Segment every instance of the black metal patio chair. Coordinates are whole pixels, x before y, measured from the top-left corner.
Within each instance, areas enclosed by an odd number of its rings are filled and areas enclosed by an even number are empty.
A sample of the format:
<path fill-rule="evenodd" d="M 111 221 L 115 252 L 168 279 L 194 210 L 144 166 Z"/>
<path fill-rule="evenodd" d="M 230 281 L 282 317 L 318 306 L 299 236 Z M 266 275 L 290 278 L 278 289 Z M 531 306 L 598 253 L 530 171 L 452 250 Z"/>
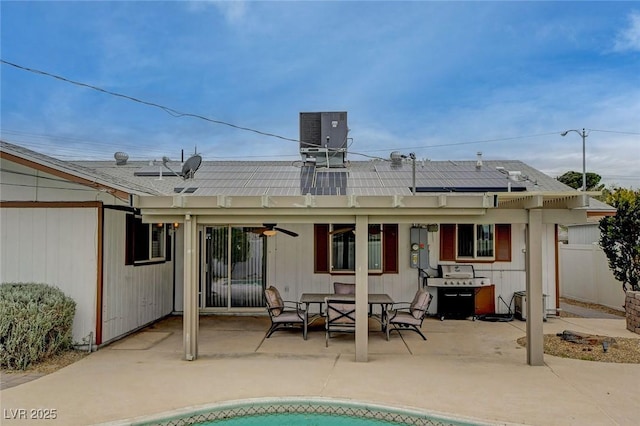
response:
<path fill-rule="evenodd" d="M 326 314 L 325 327 L 325 343 L 327 348 L 331 332 L 339 332 L 343 333 L 348 332 L 354 333 L 356 321 L 355 316 L 355 298 L 346 298 L 338 296 L 325 297 L 325 310 Z"/>
<path fill-rule="evenodd" d="M 279 291 L 273 286 L 269 286 L 264 292 L 267 304 L 267 308 L 271 321 L 271 325 L 265 337 L 268 338 L 276 331 L 282 329 L 288 329 L 301 327 L 303 331 L 303 337 L 306 341 L 307 335 L 307 324 L 305 320 L 305 312 L 300 303 L 292 301 L 284 301 L 281 297 Z"/>
<path fill-rule="evenodd" d="M 424 340 L 428 340 L 421 331 L 422 324 L 431 303 L 431 295 L 423 289 L 419 289 L 416 293 L 412 302 L 404 302 L 394 303 L 386 313 L 386 322 L 385 327 L 387 341 L 391 331 L 396 330 L 399 334 L 401 330 L 409 330 L 417 332 Z"/>

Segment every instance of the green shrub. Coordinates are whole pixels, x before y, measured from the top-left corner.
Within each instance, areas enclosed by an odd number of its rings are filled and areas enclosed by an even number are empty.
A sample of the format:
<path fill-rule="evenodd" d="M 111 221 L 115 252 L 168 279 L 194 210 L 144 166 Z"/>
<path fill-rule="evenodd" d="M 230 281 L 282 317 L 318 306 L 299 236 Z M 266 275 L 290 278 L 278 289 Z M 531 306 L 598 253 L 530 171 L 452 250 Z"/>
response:
<path fill-rule="evenodd" d="M 45 284 L 29 283 L 1 283 L 0 288 L 0 367 L 4 368 L 24 370 L 31 364 L 42 360 L 61 351 L 71 348 L 73 343 L 72 334 L 72 327 L 76 303 L 57 288 Z"/>

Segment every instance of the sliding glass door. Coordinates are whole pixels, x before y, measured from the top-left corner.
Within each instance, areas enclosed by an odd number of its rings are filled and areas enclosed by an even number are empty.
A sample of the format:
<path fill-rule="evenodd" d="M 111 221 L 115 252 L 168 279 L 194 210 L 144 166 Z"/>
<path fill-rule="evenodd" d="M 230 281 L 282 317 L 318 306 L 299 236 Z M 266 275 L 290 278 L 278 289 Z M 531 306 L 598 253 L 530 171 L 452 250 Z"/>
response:
<path fill-rule="evenodd" d="M 205 227 L 205 242 L 204 246 L 205 264 L 205 293 L 203 297 L 203 306 L 221 308 L 248 308 L 264 306 L 263 293 L 266 284 L 265 261 L 265 238 L 251 231 L 254 228 L 227 226 Z"/>

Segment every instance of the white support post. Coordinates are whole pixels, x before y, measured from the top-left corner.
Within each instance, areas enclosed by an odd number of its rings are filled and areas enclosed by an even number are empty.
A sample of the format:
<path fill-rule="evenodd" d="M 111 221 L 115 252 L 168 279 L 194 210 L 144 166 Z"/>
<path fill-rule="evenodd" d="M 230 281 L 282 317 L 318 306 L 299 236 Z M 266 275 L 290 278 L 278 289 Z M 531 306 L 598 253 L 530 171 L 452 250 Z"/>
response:
<path fill-rule="evenodd" d="M 187 214 L 185 217 L 184 228 L 184 298 L 183 321 L 183 337 L 184 359 L 190 361 L 197 359 L 198 351 L 198 338 L 199 318 L 197 282 L 197 267 L 198 257 L 197 248 L 198 244 L 197 237 L 197 221 L 195 216 Z"/>
<path fill-rule="evenodd" d="M 356 290 L 355 301 L 356 317 L 355 342 L 356 362 L 368 362 L 368 216 L 357 215 L 355 222 L 356 249 L 355 262 L 355 280 Z"/>
<path fill-rule="evenodd" d="M 526 311 L 527 364 L 534 366 L 540 366 L 544 365 L 543 311 L 543 297 L 542 274 L 543 269 L 542 240 L 543 229 L 542 224 L 542 209 L 533 209 L 528 211 L 527 244 L 527 273 L 526 292 L 527 296 Z"/>

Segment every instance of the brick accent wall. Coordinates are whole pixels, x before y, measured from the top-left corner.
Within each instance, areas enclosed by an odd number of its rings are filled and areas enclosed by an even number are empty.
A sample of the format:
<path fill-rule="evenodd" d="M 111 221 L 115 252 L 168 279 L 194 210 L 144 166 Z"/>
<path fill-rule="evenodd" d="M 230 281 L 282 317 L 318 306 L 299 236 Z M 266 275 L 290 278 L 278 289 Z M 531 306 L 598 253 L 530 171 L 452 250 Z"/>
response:
<path fill-rule="evenodd" d="M 625 304 L 626 316 L 627 329 L 640 335 L 640 292 L 636 291 L 627 291 L 626 294 Z"/>

